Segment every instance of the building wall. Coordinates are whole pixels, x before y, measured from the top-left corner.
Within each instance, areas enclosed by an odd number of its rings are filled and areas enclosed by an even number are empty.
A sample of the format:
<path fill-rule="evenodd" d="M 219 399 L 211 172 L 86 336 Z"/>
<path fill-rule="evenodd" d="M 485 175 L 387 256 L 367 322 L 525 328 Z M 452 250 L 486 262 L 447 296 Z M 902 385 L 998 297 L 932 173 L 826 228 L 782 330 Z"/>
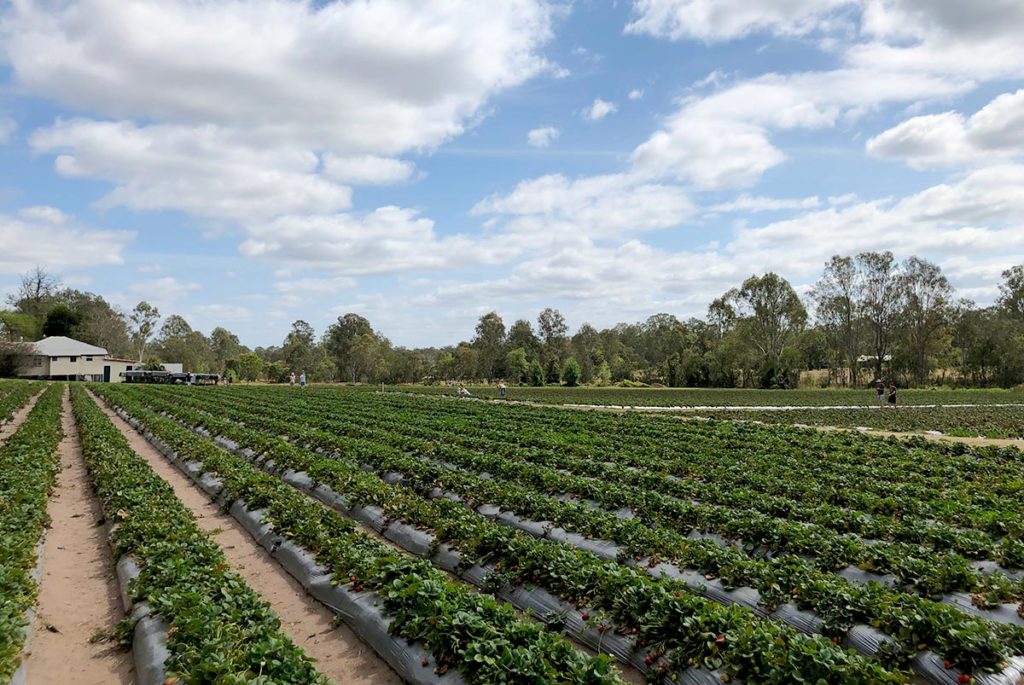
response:
<path fill-rule="evenodd" d="M 22 370 L 20 375 L 27 377 L 76 377 L 92 381 L 102 381 L 104 377 L 104 366 L 110 366 L 110 382 L 123 382 L 119 374 L 124 371 L 131 369 L 136 363 L 114 360 L 108 360 L 101 356 L 97 355 L 92 357 L 82 356 L 75 357 L 75 361 L 71 361 L 72 357 L 35 357 L 29 360 Z"/>
<path fill-rule="evenodd" d="M 43 356 L 31 356 L 21 368 L 19 375 L 27 377 L 45 376 L 49 376 L 49 372 L 50 364 L 49 357 Z"/>
<path fill-rule="evenodd" d="M 79 356 L 77 357 L 64 357 L 50 358 L 50 376 L 98 376 L 102 380 L 104 368 L 107 363 L 102 356 Z M 92 381 L 97 378 L 87 378 Z"/>

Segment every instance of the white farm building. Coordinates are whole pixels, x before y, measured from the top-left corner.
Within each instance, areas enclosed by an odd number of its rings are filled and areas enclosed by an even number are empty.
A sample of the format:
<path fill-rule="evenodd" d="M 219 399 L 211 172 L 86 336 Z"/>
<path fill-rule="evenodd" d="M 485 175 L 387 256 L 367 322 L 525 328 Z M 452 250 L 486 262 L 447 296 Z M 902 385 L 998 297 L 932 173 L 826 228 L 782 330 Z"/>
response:
<path fill-rule="evenodd" d="M 33 343 L 33 353 L 22 366 L 19 375 L 28 378 L 58 380 L 73 380 L 115 382 L 121 382 L 120 372 L 129 371 L 140 364 L 135 361 L 109 356 L 106 349 L 62 336 L 52 336 Z"/>

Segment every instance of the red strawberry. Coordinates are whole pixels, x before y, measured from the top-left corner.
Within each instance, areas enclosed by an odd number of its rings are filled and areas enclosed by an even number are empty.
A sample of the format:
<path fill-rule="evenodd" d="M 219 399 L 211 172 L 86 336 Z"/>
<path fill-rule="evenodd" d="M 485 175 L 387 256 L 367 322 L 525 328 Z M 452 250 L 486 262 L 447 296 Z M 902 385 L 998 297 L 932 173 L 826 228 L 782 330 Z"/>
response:
<path fill-rule="evenodd" d="M 961 684 L 968 684 L 974 681 L 971 676 L 967 674 L 962 673 L 957 677 L 957 682 Z"/>
<path fill-rule="evenodd" d="M 588 613 L 584 613 L 581 615 L 581 619 L 585 621 L 589 619 L 589 615 Z"/>
<path fill-rule="evenodd" d="M 421 666 L 424 667 L 428 667 L 429 665 L 429 660 L 427 659 L 423 659 L 421 662 Z"/>

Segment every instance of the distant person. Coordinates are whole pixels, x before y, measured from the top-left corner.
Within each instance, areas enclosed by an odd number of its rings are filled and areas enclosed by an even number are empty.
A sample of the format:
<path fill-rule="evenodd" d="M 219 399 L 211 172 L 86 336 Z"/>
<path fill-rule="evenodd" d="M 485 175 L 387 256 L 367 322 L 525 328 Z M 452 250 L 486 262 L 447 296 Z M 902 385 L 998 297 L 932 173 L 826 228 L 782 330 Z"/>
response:
<path fill-rule="evenodd" d="M 881 379 L 876 381 L 876 390 L 878 403 L 880 408 L 884 406 L 885 398 L 885 386 Z"/>
<path fill-rule="evenodd" d="M 307 382 L 307 378 L 304 369 L 301 373 L 299 381 L 301 387 L 303 388 L 306 386 Z"/>
<path fill-rule="evenodd" d="M 889 405 L 895 409 L 897 405 L 897 389 L 894 384 L 890 386 L 888 397 L 888 401 Z"/>
<path fill-rule="evenodd" d="M 500 383 L 498 387 L 499 393 L 499 397 L 502 398 L 506 398 L 506 386 L 504 383 Z"/>
<path fill-rule="evenodd" d="M 290 375 L 290 386 L 294 386 L 296 382 L 296 375 L 293 370 Z"/>

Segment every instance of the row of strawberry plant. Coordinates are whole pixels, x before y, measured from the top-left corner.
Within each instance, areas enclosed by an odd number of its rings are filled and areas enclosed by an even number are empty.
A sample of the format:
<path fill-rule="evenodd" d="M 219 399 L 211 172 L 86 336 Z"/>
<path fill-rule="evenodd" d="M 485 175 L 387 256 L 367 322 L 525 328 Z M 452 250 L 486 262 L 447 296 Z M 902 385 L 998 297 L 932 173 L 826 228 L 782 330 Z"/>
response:
<path fill-rule="evenodd" d="M 5 381 L 0 386 L 0 425 L 12 419 L 15 413 L 25 405 L 31 397 L 41 390 L 42 386 L 24 381 Z"/>
<path fill-rule="evenodd" d="M 578 436 L 587 449 L 620 448 L 637 438 L 645 441 L 645 446 L 657 451 L 659 438 L 683 438 L 698 434 L 705 441 L 713 441 L 719 437 L 733 445 L 767 437 L 773 449 L 785 449 L 787 439 L 806 452 L 809 434 L 822 444 L 837 443 L 843 446 L 841 457 L 856 454 L 851 448 L 858 445 L 870 447 L 869 458 L 876 460 L 885 443 L 848 434 L 828 436 L 815 434 L 805 430 L 766 430 L 753 425 L 732 423 L 685 422 L 664 417 L 630 413 L 620 416 L 597 412 L 567 412 L 535 407 L 523 407 L 513 411 L 500 412 L 500 404 L 459 402 L 437 399 L 445 403 L 445 415 L 486 415 L 490 417 L 509 416 L 529 419 L 529 427 L 554 426 L 556 435 L 571 425 L 586 425 L 592 428 L 613 423 L 618 430 L 611 432 L 588 430 Z M 935 475 L 934 471 L 943 461 L 945 455 L 955 458 L 966 450 L 962 445 L 937 445 L 933 443 L 928 445 L 931 458 L 923 465 L 907 464 L 908 472 Z M 970 450 L 975 460 L 986 467 L 1016 468 L 1021 456 L 1017 450 Z M 429 402 L 387 395 L 385 401 L 396 402 L 409 407 L 429 406 Z M 325 388 L 313 392 L 336 396 L 352 395 Z M 970 467 L 971 463 L 960 459 L 951 465 L 958 470 Z M 977 475 L 990 474 L 990 468 L 977 468 Z M 656 439 L 647 443 L 646 438 Z M 890 442 L 894 447 L 900 443 Z M 672 443 L 661 443 L 666 447 Z"/>
<path fill-rule="evenodd" d="M 0 682 L 8 682 L 19 666 L 21 650 L 26 638 L 27 613 L 35 605 L 37 586 L 33 573 L 37 563 L 37 550 L 49 520 L 46 509 L 49 495 L 55 484 L 59 466 L 56 448 L 62 436 L 60 421 L 63 386 L 51 386 L 43 393 L 22 425 L 0 448 Z"/>
<path fill-rule="evenodd" d="M 349 578 L 354 585 L 379 593 L 386 613 L 393 617 L 392 630 L 410 640 L 421 640 L 434 655 L 439 669 L 456 668 L 472 683 L 525 682 L 619 682 L 606 657 L 587 657 L 558 635 L 516 616 L 514 611 L 489 596 L 473 593 L 424 561 L 397 555 L 393 548 L 358 530 L 356 526 L 207 440 L 197 439 L 193 432 L 134 403 L 127 394 L 108 386 L 96 389 L 119 404 L 183 458 L 201 463 L 204 470 L 221 478 L 229 495 L 261 510 L 277 532 L 310 551 L 337 578 Z"/>
<path fill-rule="evenodd" d="M 939 407 L 924 409 L 902 409 L 894 411 L 883 411 L 865 409 L 794 410 L 780 411 L 762 410 L 748 411 L 725 410 L 699 411 L 700 415 L 718 419 L 748 420 L 769 423 L 798 424 L 841 427 L 866 427 L 889 431 L 904 432 L 937 431 L 953 436 L 1001 438 L 1024 438 L 1024 414 L 1019 407 L 980 406 L 976 407 Z"/>
<path fill-rule="evenodd" d="M 899 457 L 907 452 L 906 443 L 885 442 L 849 434 L 825 435 L 808 430 L 764 428 L 747 423 L 698 422 L 632 414 L 617 416 L 604 413 L 563 411 L 529 407 L 507 410 L 498 405 L 463 403 L 445 401 L 444 415 L 492 420 L 508 417 L 511 422 L 526 423 L 527 430 L 514 438 L 520 445 L 533 446 L 546 439 L 557 439 L 572 427 L 586 428 L 579 433 L 580 448 L 594 454 L 627 448 L 639 440 L 644 449 L 659 457 L 670 458 L 681 449 L 686 450 L 697 438 L 697 445 L 703 448 L 727 446 L 731 448 L 770 447 L 773 452 L 795 452 L 804 458 L 815 445 L 819 455 L 848 469 L 858 469 L 868 476 L 898 483 L 907 482 L 926 485 L 949 475 L 968 476 L 992 481 L 1019 471 L 1021 458 L 1018 450 L 969 450 L 960 445 L 940 445 L 923 443 L 930 459 L 924 462 L 909 460 L 898 470 L 885 469 L 881 457 Z M 429 407 L 429 402 L 387 397 L 386 402 L 414 410 L 418 407 Z M 615 432 L 596 430 L 611 425 L 616 426 Z M 840 448 L 838 454 L 830 454 L 833 445 Z M 318 393 L 327 396 L 335 394 L 325 390 Z"/>
<path fill-rule="evenodd" d="M 754 561 L 737 551 L 698 541 L 684 540 L 665 556 L 662 536 L 656 534 L 640 539 L 641 531 L 634 529 L 639 539 L 628 541 L 631 553 L 646 551 L 645 543 L 656 548 L 652 552 L 722 577 L 728 586 L 754 585 L 766 603 L 778 603 L 791 599 L 815 610 L 825 621 L 830 634 L 840 633 L 856 622 L 869 622 L 898 636 L 909 650 L 921 644 L 934 645 L 948 656 L 979 648 L 991 655 L 1024 649 L 1021 632 L 1010 626 L 992 626 L 983 621 L 966 617 L 954 608 L 892 592 L 874 584 L 858 588 L 833 575 L 820 572 L 797 558 L 785 557 L 770 561 Z M 474 497 L 476 502 L 490 502 L 492 496 L 517 512 L 529 507 L 532 500 L 527 492 L 505 498 L 500 491 L 489 490 L 486 480 L 444 470 L 392 450 L 339 437 L 330 432 L 301 427 L 293 421 L 277 421 L 267 418 L 276 408 L 268 404 L 260 416 L 218 410 L 218 415 L 240 420 L 269 438 L 286 433 L 299 441 L 342 453 L 340 459 L 354 469 L 367 460 L 381 470 L 394 470 L 410 475 L 408 482 L 424 495 L 438 484 Z M 603 530 L 593 525 L 597 514 L 585 506 L 559 505 L 558 509 L 536 510 L 538 518 L 558 521 L 600 536 Z M 158 402 L 155 393 L 135 392 L 131 393 L 192 423 L 203 423 L 220 433 L 236 434 L 246 428 L 175 405 Z M 319 460 L 317 469 L 338 460 Z M 985 659 L 976 655 L 968 659 Z M 353 456 L 345 461 L 345 453 Z"/>
<path fill-rule="evenodd" d="M 953 550 L 973 558 L 989 556 L 997 543 L 994 537 L 1022 528 L 1019 502 L 1014 501 L 1011 515 L 1003 515 L 1003 510 L 977 506 L 977 519 L 989 530 L 988 534 L 905 514 L 888 514 L 891 497 L 877 499 L 880 520 L 873 519 L 871 514 L 839 506 L 829 501 L 803 502 L 809 497 L 821 497 L 823 492 L 863 494 L 863 482 L 847 482 L 847 487 L 831 488 L 821 482 L 819 466 L 812 477 L 801 477 L 791 471 L 783 471 L 778 477 L 793 498 L 750 487 L 730 486 L 720 473 L 710 477 L 690 474 L 685 478 L 674 476 L 671 470 L 646 457 L 646 452 L 622 453 L 597 457 L 579 456 L 567 444 L 566 449 L 534 447 L 520 450 L 514 443 L 520 431 L 502 427 L 503 412 L 494 409 L 480 424 L 443 424 L 451 416 L 447 409 L 436 412 L 436 422 L 422 412 L 411 415 L 402 407 L 397 411 L 373 403 L 370 409 L 374 425 L 421 437 L 439 424 L 432 435 L 439 443 L 453 443 L 502 457 L 534 461 L 578 474 L 629 483 L 672 496 L 714 504 L 755 509 L 767 515 L 806 521 L 831 528 L 839 532 L 852 532 L 866 537 L 912 542 L 930 542 L 935 547 Z M 319 400 L 312 394 L 302 398 L 302 403 L 331 408 L 358 423 L 367 410 L 348 402 L 341 406 L 327 398 Z M 743 464 L 743 472 L 761 478 L 782 468 L 770 454 L 758 464 Z M 1003 545 L 1001 556 L 1013 566 L 1018 545 Z M 725 454 L 713 453 L 712 461 L 729 462 Z M 236 403 L 240 395 L 231 394 Z M 495 435 L 488 440 L 480 435 Z M 573 439 L 581 434 L 573 431 Z M 282 403 L 290 403 L 282 396 Z"/>
<path fill-rule="evenodd" d="M 827 501 L 870 512 L 929 517 L 960 525 L 982 528 L 996 535 L 1020 535 L 1024 529 L 1020 504 L 1024 492 L 1018 476 L 1022 463 L 1020 451 L 1007 448 L 970 450 L 961 445 L 947 446 L 929 443 L 910 446 L 852 435 L 824 435 L 816 432 L 723 423 L 711 424 L 659 420 L 655 417 L 619 417 L 583 412 L 504 407 L 446 401 L 437 411 L 446 415 L 473 411 L 481 422 L 507 426 L 507 441 L 528 448 L 549 446 L 588 458 L 612 461 L 661 470 L 681 478 L 720 484 L 735 484 L 804 501 Z M 594 435 L 624 440 L 607 449 L 591 443 Z M 536 424 L 547 420 L 558 422 L 535 441 Z M 916 480 L 911 476 L 920 471 L 928 473 L 928 481 Z M 430 399 L 419 403 L 430 406 Z"/>
<path fill-rule="evenodd" d="M 166 481 L 157 476 L 80 386 L 72 388 L 72 404 L 89 475 L 104 510 L 113 524 L 111 542 L 115 556 L 129 555 L 141 569 L 131 590 L 135 600 L 148 602 L 154 613 L 168 622 L 168 657 L 164 667 L 170 682 L 200 683 L 229 682 L 295 683 L 327 683 L 303 651 L 284 635 L 278 615 L 229 566 L 220 547 L 198 527 L 190 510 L 182 504 Z"/>
<path fill-rule="evenodd" d="M 685 583 L 670 580 L 656 581 L 641 570 L 598 559 L 591 554 L 547 540 L 540 540 L 489 520 L 446 498 L 424 498 L 412 487 L 385 483 L 362 469 L 357 461 L 326 458 L 297 447 L 272 433 L 261 432 L 210 417 L 209 426 L 231 434 L 239 443 L 250 445 L 281 468 L 300 469 L 344 496 L 352 504 L 380 506 L 388 519 L 398 519 L 429 530 L 467 556 L 495 563 L 497 584 L 533 582 L 576 604 L 595 608 L 594 620 L 613 622 L 634 636 L 638 644 L 651 649 L 651 660 L 662 658 L 669 667 L 684 667 L 691 664 L 722 668 L 733 676 L 769 683 L 792 682 L 794 678 L 828 682 L 896 682 L 902 678 L 835 646 L 825 638 L 804 636 L 791 629 L 765 621 L 737 607 L 725 607 L 691 595 Z M 149 397 L 132 397 L 120 390 L 107 394 L 151 428 L 160 419 L 144 407 Z M 185 423 L 202 418 L 179 407 L 173 414 Z M 171 431 L 153 431 L 163 435 Z"/>
<path fill-rule="evenodd" d="M 637 538 L 636 530 L 647 526 L 654 531 L 667 530 L 686 536 L 693 528 L 741 539 L 751 548 L 763 548 L 775 553 L 789 553 L 813 556 L 820 567 L 829 571 L 853 565 L 893 574 L 903 582 L 926 594 L 961 590 L 975 592 L 991 601 L 1019 599 L 1023 590 L 1007 578 L 977 571 L 961 555 L 935 552 L 904 544 L 868 544 L 851 536 L 837 534 L 830 530 L 770 517 L 753 512 L 698 504 L 667 497 L 635 487 L 567 474 L 553 468 L 481 454 L 474 451 L 433 444 L 373 427 L 347 414 L 340 416 L 322 414 L 319 418 L 326 430 L 417 454 L 427 453 L 473 472 L 487 472 L 493 477 L 481 486 L 469 482 L 465 487 L 471 493 L 476 486 L 491 491 L 508 484 L 510 490 L 490 496 L 525 496 L 534 492 L 552 494 L 567 493 L 594 500 L 612 509 L 627 505 L 637 513 L 638 521 L 621 521 L 612 515 L 604 517 L 608 523 L 601 532 L 617 541 Z M 999 549 L 999 558 L 1016 565 L 1018 556 L 1024 556 L 1024 544 L 1007 539 Z M 303 416 L 292 414 L 288 420 L 301 421 Z M 591 518 L 599 517 L 600 512 L 593 512 Z"/>
<path fill-rule="evenodd" d="M 855 389 L 770 390 L 719 388 L 677 388 L 553 387 L 513 387 L 507 391 L 507 399 L 552 404 L 582 404 L 586 405 L 671 407 L 710 406 L 875 406 L 877 401 L 873 388 Z M 900 403 L 915 405 L 948 404 L 1024 404 L 1024 394 L 1017 390 L 983 389 L 911 389 L 900 389 Z M 389 392 L 455 396 L 458 390 L 444 386 L 398 385 L 386 387 Z M 479 398 L 494 399 L 499 397 L 497 386 L 471 386 L 471 392 Z"/>
<path fill-rule="evenodd" d="M 372 423 L 360 421 L 363 412 L 347 407 L 341 412 L 347 425 L 368 435 L 385 431 L 390 435 L 402 435 L 407 448 L 446 459 L 447 445 L 463 447 L 498 459 L 503 466 L 510 460 L 532 463 L 578 475 L 599 479 L 603 483 L 619 483 L 640 490 L 641 500 L 654 500 L 653 504 L 633 504 L 638 511 L 652 514 L 662 502 L 657 495 L 753 511 L 774 518 L 806 522 L 841 533 L 853 533 L 863 538 L 927 545 L 938 550 L 951 550 L 973 559 L 996 559 L 1010 567 L 1019 566 L 1024 560 L 1024 544 L 1014 540 L 999 541 L 980 531 L 959 529 L 948 524 L 920 519 L 867 514 L 827 504 L 805 505 L 800 502 L 743 488 L 710 487 L 707 483 L 668 477 L 658 470 L 597 461 L 549 449 L 518 450 L 502 439 L 508 432 L 485 427 L 469 429 L 460 424 L 446 425 L 443 417 L 436 420 L 402 411 L 374 412 Z M 627 503 L 629 488 L 602 489 L 600 500 L 618 508 Z M 328 406 L 310 397 L 309 404 L 319 407 Z M 591 491 L 578 494 L 594 498 Z"/>

